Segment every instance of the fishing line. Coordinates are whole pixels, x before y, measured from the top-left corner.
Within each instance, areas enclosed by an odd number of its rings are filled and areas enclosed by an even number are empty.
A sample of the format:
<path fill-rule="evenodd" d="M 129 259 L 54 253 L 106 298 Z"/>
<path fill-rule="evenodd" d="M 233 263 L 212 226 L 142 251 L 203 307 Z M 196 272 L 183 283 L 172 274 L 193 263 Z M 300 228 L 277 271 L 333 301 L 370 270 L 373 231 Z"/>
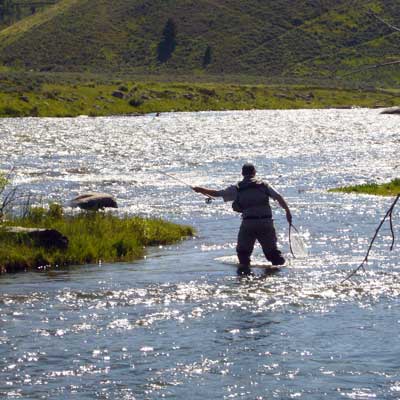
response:
<path fill-rule="evenodd" d="M 167 173 L 163 171 L 159 170 L 158 172 L 178 182 L 179 182 L 187 187 L 188 187 L 193 190 L 193 187 L 189 184 L 181 179 Z M 205 200 L 207 204 L 210 204 L 215 198 L 209 195 L 201 193 L 202 195 L 206 197 L 206 200 Z"/>

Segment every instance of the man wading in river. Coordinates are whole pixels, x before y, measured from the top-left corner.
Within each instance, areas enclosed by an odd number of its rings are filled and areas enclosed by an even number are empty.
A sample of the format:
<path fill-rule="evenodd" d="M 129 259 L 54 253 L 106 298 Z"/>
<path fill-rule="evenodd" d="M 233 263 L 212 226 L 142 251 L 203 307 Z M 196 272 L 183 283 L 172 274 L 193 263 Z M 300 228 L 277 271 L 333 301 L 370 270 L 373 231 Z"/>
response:
<path fill-rule="evenodd" d="M 243 180 L 237 184 L 220 191 L 199 187 L 191 187 L 194 191 L 207 196 L 218 197 L 222 197 L 225 202 L 233 201 L 232 208 L 236 211 L 242 213 L 242 221 L 239 232 L 236 250 L 240 265 L 238 271 L 239 274 L 246 274 L 250 272 L 250 259 L 256 239 L 261 244 L 265 257 L 274 265 L 283 265 L 285 260 L 277 247 L 277 239 L 272 217 L 272 213 L 269 201 L 270 197 L 278 202 L 281 207 L 286 211 L 286 218 L 290 225 L 292 221 L 291 213 L 287 204 L 283 197 L 270 185 L 262 181 L 256 180 L 256 170 L 253 164 L 248 163 L 243 165 L 242 170 Z"/>

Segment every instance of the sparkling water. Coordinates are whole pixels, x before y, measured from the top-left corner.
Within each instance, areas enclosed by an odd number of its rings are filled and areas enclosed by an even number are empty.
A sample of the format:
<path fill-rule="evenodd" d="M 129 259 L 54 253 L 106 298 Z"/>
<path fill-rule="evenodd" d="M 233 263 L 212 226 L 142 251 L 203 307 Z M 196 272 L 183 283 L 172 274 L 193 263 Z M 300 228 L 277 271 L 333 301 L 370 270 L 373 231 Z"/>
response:
<path fill-rule="evenodd" d="M 57 119 L 0 119 L 0 166 L 4 171 L 13 168 L 13 183 L 32 193 L 37 202 L 57 201 L 68 207 L 69 199 L 85 191 L 103 191 L 117 196 L 120 213 L 164 218 L 196 227 L 197 237 L 175 245 L 149 249 L 146 259 L 131 263 L 90 265 L 0 276 L 0 397 L 31 399 L 293 399 L 400 399 L 399 241 L 390 253 L 391 236 L 388 226 L 383 229 L 374 246 L 365 270 L 344 285 L 339 282 L 363 260 L 371 237 L 393 198 L 327 193 L 327 188 L 373 181 L 384 182 L 399 175 L 399 116 L 379 114 L 379 110 L 355 109 L 350 110 L 243 111 L 188 113 L 170 113 L 159 116 Z M 288 266 L 276 274 L 265 274 L 259 268 L 252 279 L 239 279 L 234 267 L 219 260 L 234 256 L 239 217 L 221 199 L 206 205 L 202 196 L 162 173 L 170 174 L 189 184 L 219 189 L 239 181 L 241 165 L 248 160 L 256 164 L 258 175 L 272 184 L 286 198 L 310 254 L 304 259 L 292 259 L 289 254 L 288 229 L 283 210 L 274 205 L 274 216 L 281 249 L 288 257 Z M 399 236 L 399 207 L 394 212 L 395 235 Z M 255 260 L 262 260 L 261 248 L 255 248 Z"/>

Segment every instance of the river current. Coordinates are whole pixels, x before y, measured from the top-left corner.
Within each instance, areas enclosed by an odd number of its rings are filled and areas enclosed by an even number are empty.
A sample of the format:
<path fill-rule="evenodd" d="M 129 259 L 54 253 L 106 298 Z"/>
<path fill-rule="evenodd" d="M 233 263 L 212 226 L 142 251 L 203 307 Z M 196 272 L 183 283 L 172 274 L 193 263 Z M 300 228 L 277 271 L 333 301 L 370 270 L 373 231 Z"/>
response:
<path fill-rule="evenodd" d="M 70 199 L 83 191 L 102 191 L 116 195 L 120 207 L 117 212 L 164 218 L 196 227 L 198 237 L 170 246 L 149 249 L 146 258 L 133 263 L 88 265 L 0 276 L 0 399 L 127 399 L 400 399 L 400 359 L 399 266 L 400 244 L 398 239 L 390 252 L 391 234 L 386 224 L 374 245 L 365 270 L 348 282 L 339 284 L 346 274 L 361 263 L 377 225 L 394 199 L 388 198 L 327 193 L 328 188 L 350 184 L 387 181 L 399 175 L 400 117 L 380 114 L 376 109 L 339 110 L 251 111 L 180 113 L 134 117 L 42 119 L 0 119 L 0 169 L 13 169 L 13 183 L 32 192 L 37 202 L 57 201 L 67 206 Z M 281 249 L 288 257 L 288 265 L 277 274 L 267 275 L 257 268 L 253 278 L 239 279 L 233 266 L 222 262 L 235 254 L 236 235 L 241 219 L 221 199 L 206 205 L 202 197 L 162 173 L 170 174 L 190 184 L 221 189 L 239 180 L 241 165 L 248 160 L 256 164 L 258 175 L 272 184 L 288 200 L 296 223 L 309 249 L 309 257 L 297 260 L 289 256 L 287 224 L 282 210 L 274 206 L 274 217 Z M 400 236 L 400 207 L 396 207 L 393 219 L 396 237 Z M 260 247 L 255 248 L 254 259 L 262 259 Z"/>

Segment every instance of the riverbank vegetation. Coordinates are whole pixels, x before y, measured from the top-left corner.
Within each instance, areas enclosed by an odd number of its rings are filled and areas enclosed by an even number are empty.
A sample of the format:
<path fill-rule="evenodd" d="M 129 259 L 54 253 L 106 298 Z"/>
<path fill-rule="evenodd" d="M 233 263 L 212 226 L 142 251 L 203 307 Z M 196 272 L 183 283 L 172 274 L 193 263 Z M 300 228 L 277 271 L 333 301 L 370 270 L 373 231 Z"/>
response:
<path fill-rule="evenodd" d="M 400 178 L 396 178 L 391 181 L 392 182 L 380 184 L 374 183 L 370 183 L 337 188 L 328 190 L 331 192 L 354 193 L 375 195 L 386 196 L 395 196 L 400 194 Z"/>
<path fill-rule="evenodd" d="M 289 85 L 255 84 L 245 83 L 239 84 L 206 82 L 199 81 L 192 83 L 184 82 L 146 81 L 139 78 L 135 80 L 129 78 L 117 80 L 108 79 L 103 76 L 30 74 L 0 74 L 0 117 L 63 117 L 84 115 L 95 116 L 122 115 L 137 115 L 156 112 L 183 111 L 222 110 L 325 108 L 370 107 L 390 107 L 400 104 L 400 94 L 397 90 L 366 88 L 350 88 L 309 86 L 297 84 Z"/>
<path fill-rule="evenodd" d="M 0 227 L 0 269 L 4 272 L 18 271 L 33 268 L 39 268 L 103 262 L 131 261 L 143 257 L 146 246 L 166 245 L 194 235 L 193 229 L 187 226 L 183 226 L 157 219 L 147 219 L 134 216 L 119 217 L 108 213 L 96 212 L 83 212 L 76 215 L 65 215 L 60 205 L 51 205 L 49 209 L 39 208 L 32 208 L 24 217 L 14 218 Z M 32 228 L 44 228 L 57 230 L 68 239 L 68 246 L 65 250 L 55 247 L 44 247 L 36 246 L 34 242 L 23 234 L 9 234 L 10 226 L 16 226 Z"/>

